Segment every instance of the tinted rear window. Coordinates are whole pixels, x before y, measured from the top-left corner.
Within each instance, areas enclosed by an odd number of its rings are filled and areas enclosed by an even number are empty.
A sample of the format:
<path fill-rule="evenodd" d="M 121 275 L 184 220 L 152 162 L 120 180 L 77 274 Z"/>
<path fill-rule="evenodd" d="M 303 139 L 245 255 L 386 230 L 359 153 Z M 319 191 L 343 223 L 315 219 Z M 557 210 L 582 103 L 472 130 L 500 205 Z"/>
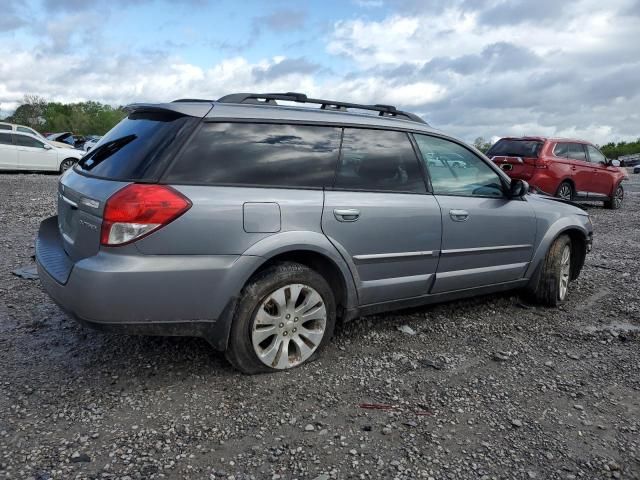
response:
<path fill-rule="evenodd" d="M 340 165 L 336 177 L 335 187 L 340 189 L 357 190 L 365 190 L 425 193 L 426 188 L 417 158 L 407 134 L 402 132 L 345 128 Z"/>
<path fill-rule="evenodd" d="M 175 153 L 182 139 L 191 132 L 198 120 L 172 112 L 134 112 L 109 131 L 93 149 L 78 162 L 77 169 L 85 174 L 114 180 L 149 181 L 157 180 L 169 160 Z"/>
<path fill-rule="evenodd" d="M 186 147 L 182 155 L 171 168 L 166 177 L 168 183 L 185 183 L 231 185 L 297 187 L 323 187 L 332 184 L 340 143 L 340 128 L 331 127 L 272 124 L 228 123 L 205 123 Z"/>
<path fill-rule="evenodd" d="M 543 144 L 541 141 L 523 140 L 501 139 L 489 149 L 486 155 L 489 157 L 498 156 L 530 157 L 537 157 Z"/>

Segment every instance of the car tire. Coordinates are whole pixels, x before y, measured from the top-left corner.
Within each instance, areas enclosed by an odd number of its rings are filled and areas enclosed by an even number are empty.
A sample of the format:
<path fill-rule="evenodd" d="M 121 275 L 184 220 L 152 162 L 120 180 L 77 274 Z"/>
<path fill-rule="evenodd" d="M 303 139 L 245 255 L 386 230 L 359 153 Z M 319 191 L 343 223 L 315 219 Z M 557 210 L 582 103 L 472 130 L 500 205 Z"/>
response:
<path fill-rule="evenodd" d="M 574 189 L 572 183 L 567 181 L 563 181 L 559 186 L 555 194 L 556 197 L 571 201 L 575 195 Z"/>
<path fill-rule="evenodd" d="M 336 306 L 333 292 L 325 278 L 317 272 L 301 264 L 290 262 L 284 262 L 269 267 L 254 277 L 243 289 L 233 317 L 226 357 L 231 364 L 243 373 L 252 374 L 274 372 L 295 367 L 313 360 L 321 349 L 329 342 L 333 334 L 336 318 Z"/>
<path fill-rule="evenodd" d="M 613 196 L 608 200 L 604 202 L 605 208 L 615 210 L 621 208 L 624 197 L 624 189 L 622 185 L 618 185 L 615 190 Z"/>
<path fill-rule="evenodd" d="M 66 159 L 61 162 L 59 170 L 61 174 L 65 172 L 74 165 L 75 161 L 74 159 Z"/>
<path fill-rule="evenodd" d="M 537 303 L 551 307 L 555 307 L 560 305 L 565 302 L 568 295 L 569 282 L 571 281 L 572 258 L 573 252 L 569 235 L 560 235 L 552 244 L 541 266 L 541 270 L 536 283 L 527 293 Z"/>

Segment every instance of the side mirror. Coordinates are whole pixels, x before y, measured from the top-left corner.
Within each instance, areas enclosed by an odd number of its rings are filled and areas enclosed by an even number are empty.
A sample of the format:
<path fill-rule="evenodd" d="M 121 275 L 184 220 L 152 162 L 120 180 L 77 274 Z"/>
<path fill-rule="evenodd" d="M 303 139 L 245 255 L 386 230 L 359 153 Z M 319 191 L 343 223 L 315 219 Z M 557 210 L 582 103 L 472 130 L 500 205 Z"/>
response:
<path fill-rule="evenodd" d="M 510 184 L 509 191 L 509 198 L 520 198 L 527 194 L 529 190 L 529 184 L 525 181 L 518 179 L 512 179 Z"/>
<path fill-rule="evenodd" d="M 43 147 L 46 150 L 51 150 L 53 147 L 52 146 L 48 144 L 44 144 Z"/>
<path fill-rule="evenodd" d="M 615 167 L 620 167 L 621 163 L 619 160 L 611 160 L 610 164 Z"/>

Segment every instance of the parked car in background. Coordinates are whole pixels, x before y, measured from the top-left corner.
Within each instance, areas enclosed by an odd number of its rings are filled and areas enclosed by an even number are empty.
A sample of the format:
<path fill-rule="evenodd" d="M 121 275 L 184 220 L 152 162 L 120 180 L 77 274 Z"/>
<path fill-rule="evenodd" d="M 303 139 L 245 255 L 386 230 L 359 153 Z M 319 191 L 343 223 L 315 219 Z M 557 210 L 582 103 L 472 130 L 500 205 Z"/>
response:
<path fill-rule="evenodd" d="M 87 136 L 83 146 L 83 150 L 87 152 L 91 150 L 100 140 L 103 136 L 92 135 L 91 136 Z"/>
<path fill-rule="evenodd" d="M 627 167 L 634 167 L 638 165 L 640 165 L 640 153 L 636 153 L 638 154 L 633 154 L 621 156 L 618 159 L 621 163 L 622 166 Z"/>
<path fill-rule="evenodd" d="M 434 129 L 416 115 L 385 105 L 363 105 L 309 98 L 301 93 L 277 94 L 233 94 L 214 101 L 178 101 L 166 104 L 132 105 L 126 117 L 58 183 L 58 214 L 42 222 L 35 247 L 39 276 L 45 291 L 77 319 L 96 328 L 139 334 L 194 335 L 204 337 L 242 371 L 253 374 L 292 368 L 312 358 L 330 340 L 337 319 L 347 321 L 361 315 L 511 289 L 527 288 L 533 300 L 552 307 L 565 301 L 570 283 L 578 276 L 591 245 L 592 224 L 586 211 L 548 196 L 529 195 L 527 182 L 509 178 L 498 167 L 465 143 Z M 279 100 L 322 107 L 310 108 L 277 105 Z"/>
<path fill-rule="evenodd" d="M 640 173 L 640 165 L 635 165 L 637 166 L 633 167 L 633 173 L 636 174 Z"/>
<path fill-rule="evenodd" d="M 58 142 L 62 142 L 73 148 L 82 149 L 85 142 L 85 137 L 80 135 L 75 135 L 70 132 L 63 132 L 59 133 L 53 133 L 46 137 L 49 140 L 57 141 Z"/>
<path fill-rule="evenodd" d="M 622 182 L 627 176 L 617 160 L 610 161 L 591 143 L 580 140 L 538 137 L 508 137 L 498 141 L 488 150 L 487 156 L 512 178 L 521 179 L 544 192 L 566 200 L 574 200 L 603 201 L 606 208 L 617 209 L 623 204 L 624 189 Z"/>
<path fill-rule="evenodd" d="M 25 133 L 33 135 L 55 147 L 62 148 L 69 148 L 68 144 L 60 142 L 48 140 L 42 134 L 31 128 L 26 126 L 15 124 L 0 122 L 0 131 L 6 131 L 6 130 Z"/>
<path fill-rule="evenodd" d="M 0 130 L 0 170 L 54 171 L 62 173 L 72 167 L 82 156 L 82 152 L 72 148 L 57 148 L 52 146 L 45 140 L 27 133 Z"/>

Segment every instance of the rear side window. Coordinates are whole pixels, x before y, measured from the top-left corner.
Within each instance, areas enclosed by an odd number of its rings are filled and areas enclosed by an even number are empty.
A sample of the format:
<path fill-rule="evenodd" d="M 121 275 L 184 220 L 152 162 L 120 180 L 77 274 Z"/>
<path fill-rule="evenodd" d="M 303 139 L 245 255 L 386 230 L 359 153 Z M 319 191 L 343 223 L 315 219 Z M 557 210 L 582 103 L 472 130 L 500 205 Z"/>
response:
<path fill-rule="evenodd" d="M 533 157 L 537 158 L 543 144 L 543 141 L 527 140 L 501 139 L 487 151 L 487 157 L 500 156 L 508 156 L 529 158 Z"/>
<path fill-rule="evenodd" d="M 0 133 L 0 144 L 5 145 L 13 145 L 12 137 L 12 133 Z"/>
<path fill-rule="evenodd" d="M 0 124 L 0 130 L 7 130 L 11 131 L 13 126 L 5 124 Z"/>
<path fill-rule="evenodd" d="M 36 135 L 36 133 L 35 131 L 31 129 L 26 127 L 19 126 L 15 129 L 19 132 L 27 133 L 31 134 Z"/>
<path fill-rule="evenodd" d="M 16 145 L 20 146 L 38 148 L 44 148 L 44 143 L 32 137 L 24 135 L 14 135 L 14 140 Z"/>
<path fill-rule="evenodd" d="M 353 190 L 368 190 L 419 193 L 426 193 L 426 188 L 422 173 L 414 150 L 407 134 L 402 132 L 346 128 L 344 132 L 340 162 L 336 177 L 335 188 Z"/>
<path fill-rule="evenodd" d="M 583 144 L 571 143 L 567 145 L 569 145 L 568 158 L 583 161 L 587 161 Z"/>
<path fill-rule="evenodd" d="M 93 149 L 78 162 L 76 169 L 82 173 L 102 178 L 123 181 L 150 181 L 157 180 L 169 160 L 175 153 L 182 139 L 191 132 L 198 119 L 171 112 L 134 112 L 109 131 Z M 68 138 L 73 142 L 72 137 Z"/>
<path fill-rule="evenodd" d="M 231 123 L 205 123 L 186 147 L 183 153 L 167 174 L 166 179 L 169 183 L 191 183 L 202 184 L 318 188 L 331 185 L 338 157 L 340 141 L 340 129 L 333 127 L 275 124 Z"/>
<path fill-rule="evenodd" d="M 553 153 L 555 157 L 565 158 L 568 156 L 569 148 L 569 144 L 567 143 L 557 143 L 553 149 Z"/>

